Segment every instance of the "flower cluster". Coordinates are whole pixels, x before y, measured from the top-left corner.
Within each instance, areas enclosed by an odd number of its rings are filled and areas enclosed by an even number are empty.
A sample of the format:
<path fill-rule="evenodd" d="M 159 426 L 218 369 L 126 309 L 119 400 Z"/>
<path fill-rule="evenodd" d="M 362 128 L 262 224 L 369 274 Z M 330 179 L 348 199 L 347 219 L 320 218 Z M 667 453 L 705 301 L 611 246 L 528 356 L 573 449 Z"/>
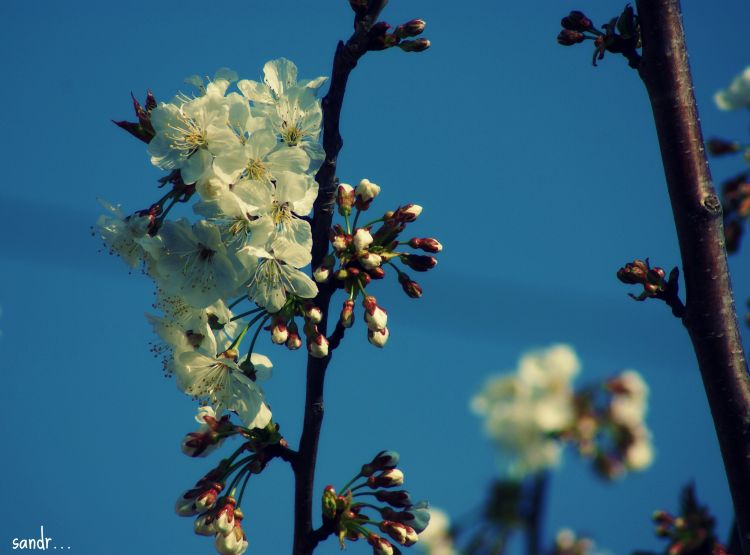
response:
<path fill-rule="evenodd" d="M 551 551 L 551 555 L 593 555 L 595 552 L 593 540 L 584 536 L 577 536 L 574 531 L 565 528 L 558 531 L 555 537 L 554 547 Z"/>
<path fill-rule="evenodd" d="M 637 372 L 625 371 L 597 386 L 574 391 L 571 382 L 580 369 L 580 362 L 571 347 L 556 345 L 545 350 L 528 353 L 521 358 L 517 372 L 491 378 L 481 393 L 472 399 L 472 409 L 485 418 L 486 431 L 493 439 L 509 464 L 508 473 L 518 479 L 558 465 L 564 443 L 573 443 L 581 455 L 593 460 L 596 473 L 608 479 L 622 475 L 625 470 L 641 470 L 650 465 L 653 457 L 650 432 L 644 422 L 647 405 L 648 387 Z"/>
<path fill-rule="evenodd" d="M 380 191 L 380 187 L 364 178 L 356 187 L 346 184 L 340 184 L 337 189 L 336 202 L 339 214 L 344 218 L 345 226 L 335 224 L 330 231 L 330 242 L 333 250 L 312 273 L 318 283 L 327 283 L 332 280 L 335 286 L 346 291 L 348 298 L 344 301 L 338 323 L 341 329 L 353 326 L 356 300 L 361 295 L 364 320 L 366 324 L 369 342 L 377 347 L 384 347 L 389 337 L 387 322 L 387 312 L 367 290 L 370 281 L 384 279 L 387 267 L 395 272 L 403 291 L 411 298 L 420 298 L 423 290 L 396 262 L 416 272 L 425 272 L 436 266 L 438 260 L 432 255 L 442 251 L 442 246 L 436 239 L 414 237 L 402 242 L 400 236 L 409 224 L 415 221 L 422 212 L 422 207 L 414 204 L 408 204 L 387 212 L 383 216 L 358 227 L 359 217 L 367 210 Z M 406 246 L 429 254 L 421 254 L 403 251 Z M 352 211 L 355 217 L 351 222 Z"/>
<path fill-rule="evenodd" d="M 152 349 L 182 391 L 212 406 L 218 416 L 225 410 L 238 414 L 247 428 L 265 428 L 272 416 L 258 382 L 270 375 L 271 361 L 254 350 L 259 332 L 268 322 L 273 341 L 295 349 L 302 345 L 292 320 L 297 315 L 312 320 L 307 304 L 318 292 L 315 282 L 301 270 L 311 262 L 312 233 L 307 218 L 319 190 L 314 176 L 325 155 L 319 142 L 322 114 L 317 92 L 326 79 L 298 80 L 296 65 L 282 58 L 264 65 L 264 81 L 238 80 L 234 72 L 222 68 L 208 83 L 195 76 L 187 81 L 198 90 L 192 97 L 182 93 L 169 102 L 157 103 L 150 91 L 144 107 L 134 100 L 137 122 L 115 122 L 146 144 L 153 164 L 169 172 L 159 183 L 168 191 L 148 207 L 126 216 L 116 207 L 105 205 L 108 211 L 97 223 L 98 231 L 110 252 L 120 255 L 130 267 L 141 267 L 157 286 L 156 307 L 162 314 L 149 317 L 159 339 Z M 197 218 L 166 219 L 174 207 L 196 198 L 192 209 Z M 231 310 L 242 301 L 250 302 L 250 308 L 237 314 Z M 244 336 L 253 337 L 245 355 L 239 354 Z M 314 352 L 318 347 L 316 334 L 308 334 L 308 345 Z"/>
<path fill-rule="evenodd" d="M 361 471 L 341 489 L 337 491 L 330 485 L 325 488 L 322 499 L 323 516 L 326 523 L 334 528 L 338 536 L 343 550 L 346 540 L 355 541 L 364 538 L 372 548 L 374 555 L 397 555 L 402 552 L 395 544 L 408 547 L 414 545 L 419 539 L 419 535 L 427 526 L 430 520 L 430 514 L 427 503 L 423 501 L 413 503 L 407 491 L 391 489 L 403 485 L 404 475 L 397 467 L 400 455 L 392 451 L 381 451 L 368 463 L 362 466 Z M 374 520 L 365 514 L 367 510 L 379 513 L 378 519 Z M 367 502 L 369 497 L 386 505 L 378 506 Z M 366 527 L 375 526 L 380 534 Z M 387 535 L 390 539 L 386 539 L 379 534 Z"/>
<path fill-rule="evenodd" d="M 214 468 L 205 475 L 191 488 L 178 497 L 175 506 L 176 513 L 181 516 L 195 516 L 194 530 L 197 535 L 213 536 L 216 550 L 223 555 L 241 555 L 248 547 L 247 539 L 242 527 L 243 514 L 240 507 L 248 481 L 253 474 L 259 474 L 273 457 L 278 456 L 287 445 L 278 432 L 278 427 L 272 424 L 263 429 L 251 430 L 231 423 L 227 414 L 218 421 L 209 406 L 200 409 L 196 419 L 202 423 L 200 430 L 188 434 L 183 441 L 183 452 L 192 457 L 203 456 L 220 445 L 226 437 L 241 435 L 246 441 L 228 458 L 224 459 Z M 239 497 L 235 494 L 240 484 Z M 241 457 L 248 452 L 252 454 Z"/>

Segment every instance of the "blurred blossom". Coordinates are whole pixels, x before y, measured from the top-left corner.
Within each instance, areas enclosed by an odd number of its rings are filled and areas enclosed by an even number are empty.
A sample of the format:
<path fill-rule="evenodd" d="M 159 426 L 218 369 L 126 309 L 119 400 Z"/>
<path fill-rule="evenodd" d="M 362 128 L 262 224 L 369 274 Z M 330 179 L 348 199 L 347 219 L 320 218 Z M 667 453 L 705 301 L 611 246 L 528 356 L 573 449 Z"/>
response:
<path fill-rule="evenodd" d="M 480 393 L 471 400 L 471 406 L 474 412 L 485 417 L 485 430 L 494 440 L 508 462 L 510 475 L 519 477 L 558 465 L 560 460 L 561 446 L 555 436 L 572 426 L 575 415 L 571 382 L 580 370 L 580 363 L 572 348 L 563 344 L 528 353 L 521 358 L 516 372 L 491 378 Z"/>
<path fill-rule="evenodd" d="M 606 552 L 597 549 L 594 543 L 590 538 L 583 536 L 578 536 L 572 529 L 564 528 L 558 531 L 555 537 L 555 543 L 551 555 L 604 555 Z"/>
<path fill-rule="evenodd" d="M 750 108 L 750 66 L 733 79 L 728 88 L 716 92 L 713 99 L 720 110 L 733 110 L 743 108 Z"/>
<path fill-rule="evenodd" d="M 419 545 L 424 551 L 430 555 L 458 555 L 458 551 L 454 549 L 452 536 L 450 534 L 450 523 L 448 515 L 440 509 L 434 508 L 430 508 L 430 517 L 429 524 L 419 536 Z"/>

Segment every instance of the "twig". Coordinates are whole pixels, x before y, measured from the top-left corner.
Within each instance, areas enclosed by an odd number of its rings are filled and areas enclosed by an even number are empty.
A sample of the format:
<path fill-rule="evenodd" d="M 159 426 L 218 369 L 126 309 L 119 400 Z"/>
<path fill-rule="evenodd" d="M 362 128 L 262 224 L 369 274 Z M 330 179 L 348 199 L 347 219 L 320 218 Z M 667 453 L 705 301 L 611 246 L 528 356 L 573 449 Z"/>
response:
<path fill-rule="evenodd" d="M 323 141 L 326 157 L 316 176 L 320 188 L 313 208 L 312 231 L 313 240 L 312 253 L 312 268 L 317 267 L 328 251 L 328 233 L 331 225 L 336 191 L 336 168 L 338 154 L 343 145 L 339 127 L 340 116 L 349 75 L 369 46 L 368 34 L 388 0 L 370 0 L 367 13 L 356 18 L 354 32 L 346 43 L 339 42 L 334 56 L 332 74 L 328 92 L 322 101 L 323 117 Z M 303 429 L 297 455 L 292 462 L 295 476 L 295 506 L 293 555 L 310 555 L 317 544 L 334 531 L 322 527 L 313 534 L 312 523 L 312 508 L 315 468 L 320 430 L 324 413 L 324 386 L 325 372 L 332 357 L 322 358 L 307 357 L 307 382 Z M 334 289 L 330 284 L 321 285 L 314 304 L 321 309 L 323 317 L 317 328 L 326 335 L 328 308 Z"/>
<path fill-rule="evenodd" d="M 724 243 L 721 204 L 714 190 L 705 155 L 684 40 L 679 0 L 637 0 L 643 43 L 643 57 L 638 70 L 650 96 L 681 251 L 686 289 L 686 304 L 683 322 L 690 335 L 697 358 L 715 425 L 733 499 L 743 552 L 750 555 L 750 385 L 737 323 Z"/>
<path fill-rule="evenodd" d="M 531 486 L 531 493 L 529 502 L 528 512 L 525 516 L 526 524 L 526 551 L 527 555 L 541 555 L 542 551 L 543 532 L 542 527 L 545 498 L 546 488 L 547 490 L 548 474 L 545 472 L 541 472 L 534 476 Z"/>

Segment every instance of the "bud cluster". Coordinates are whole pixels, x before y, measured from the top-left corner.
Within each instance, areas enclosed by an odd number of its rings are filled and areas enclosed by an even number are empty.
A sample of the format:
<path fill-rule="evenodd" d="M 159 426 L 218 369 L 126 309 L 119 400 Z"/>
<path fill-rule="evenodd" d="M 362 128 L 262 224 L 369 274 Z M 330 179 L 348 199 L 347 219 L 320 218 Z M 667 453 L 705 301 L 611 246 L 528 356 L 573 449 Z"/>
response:
<path fill-rule="evenodd" d="M 290 350 L 298 350 L 302 345 L 301 333 L 305 338 L 309 354 L 317 358 L 325 358 L 329 351 L 327 338 L 319 331 L 318 326 L 322 320 L 323 316 L 322 310 L 311 301 L 291 297 L 280 311 L 272 316 L 270 324 L 265 328 L 270 334 L 272 343 L 279 345 L 284 345 Z M 302 321 L 301 330 L 295 319 L 299 317 Z"/>
<path fill-rule="evenodd" d="M 590 19 L 580 11 L 573 11 L 561 20 L 562 29 L 557 38 L 558 43 L 564 46 L 570 46 L 581 43 L 587 40 L 593 40 L 595 47 L 592 62 L 595 67 L 597 60 L 603 59 L 605 52 L 621 54 L 628 60 L 630 67 L 637 68 L 640 62 L 640 55 L 636 52 L 640 47 L 640 28 L 638 18 L 631 6 L 627 5 L 621 14 L 603 25 L 601 30 L 595 27 Z"/>
<path fill-rule="evenodd" d="M 604 382 L 603 386 L 585 388 L 575 394 L 574 401 L 575 417 L 572 426 L 562 434 L 563 438 L 573 443 L 581 455 L 592 460 L 594 471 L 603 478 L 610 480 L 620 477 L 627 471 L 639 471 L 649 467 L 653 460 L 653 450 L 650 432 L 645 423 L 645 416 L 647 409 L 648 387 L 638 372 L 628 370 Z"/>
<path fill-rule="evenodd" d="M 368 341 L 378 347 L 383 347 L 388 339 L 387 312 L 366 289 L 371 281 L 385 278 L 387 267 L 395 271 L 400 285 L 407 296 L 418 299 L 422 294 L 422 287 L 403 270 L 397 266 L 397 262 L 416 272 L 425 272 L 436 266 L 437 260 L 433 255 L 441 251 L 443 247 L 438 240 L 430 237 L 413 237 L 405 241 L 400 241 L 400 236 L 409 224 L 415 221 L 422 212 L 422 207 L 414 204 L 404 205 L 361 227 L 356 226 L 361 214 L 367 210 L 380 191 L 380 187 L 364 178 L 355 188 L 347 184 L 340 184 L 337 191 L 336 202 L 339 214 L 345 218 L 345 227 L 336 223 L 329 233 L 332 251 L 314 271 L 315 280 L 322 284 L 332 279 L 336 287 L 344 289 L 349 295 L 343 304 L 338 324 L 345 329 L 353 325 L 356 299 L 362 295 L 363 316 L 368 330 Z M 404 251 L 404 246 L 427 254 Z M 350 215 L 355 211 L 353 226 L 350 222 Z"/>
<path fill-rule="evenodd" d="M 426 25 L 425 21 L 420 19 L 413 19 L 398 26 L 391 32 L 392 26 L 385 22 L 378 22 L 373 25 L 369 32 L 369 42 L 368 49 L 376 51 L 393 47 L 397 47 L 406 52 L 422 52 L 428 49 L 431 43 L 427 38 L 417 36 L 423 33 Z"/>
<path fill-rule="evenodd" d="M 682 491 L 681 510 L 682 514 L 676 517 L 665 511 L 656 511 L 652 517 L 655 524 L 655 532 L 657 536 L 668 539 L 669 545 L 666 551 L 669 555 L 688 555 L 702 553 L 711 553 L 715 555 L 726 555 L 726 548 L 717 539 L 714 531 L 715 521 L 707 507 L 699 505 L 692 486 L 688 486 Z"/>
<path fill-rule="evenodd" d="M 224 459 L 197 482 L 194 487 L 180 495 L 175 504 L 175 512 L 181 516 L 195 516 L 194 530 L 197 535 L 214 536 L 214 545 L 221 555 L 241 555 L 248 547 L 247 539 L 241 525 L 243 514 L 240 508 L 245 488 L 251 475 L 261 473 L 269 460 L 276 454 L 274 450 L 286 445 L 274 423 L 263 429 L 250 430 L 230 424 L 226 415 L 218 421 L 210 415 L 204 415 L 207 430 L 189 434 L 183 443 L 183 451 L 192 456 L 199 456 L 206 453 L 208 447 L 215 448 L 226 435 L 240 434 L 247 440 L 228 458 Z M 235 497 L 236 487 L 242 482 L 239 498 Z M 253 454 L 242 457 L 247 451 Z"/>
<path fill-rule="evenodd" d="M 630 297 L 638 301 L 643 301 L 649 298 L 656 298 L 663 301 L 671 308 L 674 315 L 681 318 L 684 313 L 684 306 L 678 295 L 679 287 L 679 271 L 676 267 L 671 270 L 669 277 L 665 280 L 665 271 L 659 267 L 650 268 L 648 257 L 645 261 L 637 259 L 627 264 L 618 270 L 617 277 L 620 281 L 626 284 L 635 284 L 643 286 L 643 291 L 638 295 L 629 294 Z"/>
<path fill-rule="evenodd" d="M 399 455 L 392 451 L 381 451 L 368 463 L 362 466 L 360 473 L 338 492 L 330 485 L 325 488 L 322 499 L 323 515 L 325 520 L 333 524 L 343 550 L 346 540 L 353 541 L 365 539 L 372 548 L 374 555 L 397 555 L 401 553 L 398 545 L 408 547 L 418 542 L 418 535 L 426 528 L 429 521 L 429 511 L 426 501 L 413 503 L 407 491 L 392 489 L 403 485 L 404 475 L 397 467 Z M 370 497 L 386 505 L 380 507 L 358 499 Z M 362 512 L 366 510 L 377 511 L 380 515 L 375 520 Z M 376 527 L 377 532 L 367 527 Z"/>

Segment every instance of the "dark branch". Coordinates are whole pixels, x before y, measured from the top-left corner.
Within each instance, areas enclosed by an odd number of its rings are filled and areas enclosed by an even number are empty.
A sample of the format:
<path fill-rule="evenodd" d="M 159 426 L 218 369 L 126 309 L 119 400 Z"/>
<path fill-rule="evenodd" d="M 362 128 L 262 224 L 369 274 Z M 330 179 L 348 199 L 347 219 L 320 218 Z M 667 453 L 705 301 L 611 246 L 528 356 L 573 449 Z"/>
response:
<path fill-rule="evenodd" d="M 358 60 L 369 50 L 369 32 L 388 0 L 370 0 L 367 12 L 356 17 L 354 32 L 346 43 L 339 42 L 335 52 L 329 89 L 322 101 L 323 117 L 323 141 L 326 157 L 316 176 L 320 191 L 313 207 L 312 232 L 313 239 L 312 254 L 312 268 L 317 267 L 327 252 L 336 191 L 336 175 L 337 157 L 343 145 L 339 127 L 340 117 L 349 74 L 356 67 Z M 324 382 L 326 370 L 331 358 L 330 354 L 327 358 L 317 359 L 309 356 L 307 366 L 307 382 L 303 429 L 297 455 L 293 462 L 295 478 L 294 555 L 310 555 L 318 543 L 334 531 L 324 527 L 313 533 L 312 524 L 312 506 L 314 494 L 314 480 L 319 436 L 324 413 Z M 322 310 L 323 318 L 318 327 L 321 333 L 326 334 L 328 310 L 331 296 L 334 290 L 331 284 L 322 284 L 314 303 Z"/>
<path fill-rule="evenodd" d="M 750 391 L 750 383 L 737 323 L 725 252 L 721 204 L 714 190 L 705 155 L 684 40 L 679 0 L 637 0 L 643 45 L 643 57 L 638 69 L 650 96 L 681 251 L 686 289 L 686 305 L 683 320 L 693 343 L 714 421 L 733 499 L 743 552 L 750 555 Z"/>

